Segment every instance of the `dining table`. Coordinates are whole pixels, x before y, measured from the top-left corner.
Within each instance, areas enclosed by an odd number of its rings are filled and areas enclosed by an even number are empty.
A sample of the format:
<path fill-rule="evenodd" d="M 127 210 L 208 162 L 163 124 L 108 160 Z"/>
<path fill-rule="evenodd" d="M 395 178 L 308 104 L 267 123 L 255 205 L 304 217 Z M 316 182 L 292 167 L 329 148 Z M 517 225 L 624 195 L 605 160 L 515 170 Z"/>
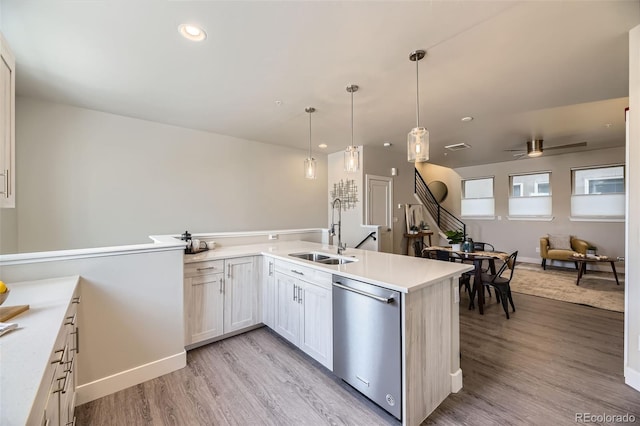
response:
<path fill-rule="evenodd" d="M 482 279 L 482 263 L 486 260 L 489 266 L 489 273 L 496 275 L 495 259 L 505 261 L 510 257 L 508 253 L 500 251 L 475 251 L 471 252 L 457 251 L 452 250 L 452 246 L 430 246 L 423 249 L 423 255 L 430 250 L 438 250 L 447 251 L 450 253 L 455 253 L 455 255 L 450 255 L 450 260 L 455 260 L 459 259 L 473 262 L 474 266 L 474 280 L 473 291 L 470 297 L 470 302 L 469 309 L 474 309 L 474 294 L 478 294 L 478 307 L 480 315 L 484 315 L 484 295 Z"/>

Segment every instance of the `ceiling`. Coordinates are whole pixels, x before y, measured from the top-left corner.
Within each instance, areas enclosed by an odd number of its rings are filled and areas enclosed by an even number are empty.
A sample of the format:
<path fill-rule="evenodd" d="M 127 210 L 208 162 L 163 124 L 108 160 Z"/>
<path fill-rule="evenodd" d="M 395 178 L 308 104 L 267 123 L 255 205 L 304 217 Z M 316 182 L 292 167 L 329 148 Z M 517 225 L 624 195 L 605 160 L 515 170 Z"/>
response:
<path fill-rule="evenodd" d="M 43 1 L 0 0 L 0 27 L 16 56 L 17 94 L 112 113 L 269 143 L 308 149 L 308 105 L 316 108 L 312 123 L 314 152 L 338 152 L 351 143 L 351 98 L 345 86 L 356 83 L 361 88 L 354 96 L 354 144 L 376 147 L 391 141 L 393 150 L 406 151 L 406 135 L 416 122 L 416 67 L 408 58 L 411 51 L 424 48 L 428 55 L 419 63 L 420 123 L 431 132 L 431 163 L 454 167 L 514 160 L 514 153 L 502 150 L 525 147 L 527 139 L 542 138 L 547 146 L 587 141 L 586 150 L 625 145 L 624 108 L 628 106 L 628 30 L 640 23 L 639 1 L 352 1 L 269 1 L 55 0 Z M 196 23 L 205 28 L 209 38 L 196 44 L 181 37 L 176 28 L 182 23 Z M 450 153 L 443 146 L 464 142 L 473 148 Z M 559 154 L 567 150 L 552 150 L 544 155 Z M 471 122 L 461 122 L 463 116 L 475 117 Z M 329 146 L 324 151 L 316 147 L 322 142 Z"/>

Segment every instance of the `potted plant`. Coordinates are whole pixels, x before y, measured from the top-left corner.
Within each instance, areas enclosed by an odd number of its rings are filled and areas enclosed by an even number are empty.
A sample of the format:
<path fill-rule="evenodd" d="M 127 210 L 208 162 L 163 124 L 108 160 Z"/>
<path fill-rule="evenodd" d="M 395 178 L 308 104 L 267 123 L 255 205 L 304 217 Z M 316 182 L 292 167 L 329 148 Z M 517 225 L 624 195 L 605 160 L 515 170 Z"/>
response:
<path fill-rule="evenodd" d="M 459 251 L 460 249 L 460 245 L 464 239 L 465 236 L 462 230 L 448 230 L 450 231 L 445 231 L 445 234 L 448 239 L 448 241 L 451 245 L 453 251 Z"/>
<path fill-rule="evenodd" d="M 409 233 L 412 234 L 418 234 L 419 230 L 419 227 L 415 225 L 411 225 Z"/>
<path fill-rule="evenodd" d="M 421 221 L 420 224 L 420 230 L 422 231 L 429 230 L 429 226 L 423 221 Z"/>
<path fill-rule="evenodd" d="M 586 254 L 595 256 L 597 248 L 595 246 L 589 245 L 587 248 Z"/>

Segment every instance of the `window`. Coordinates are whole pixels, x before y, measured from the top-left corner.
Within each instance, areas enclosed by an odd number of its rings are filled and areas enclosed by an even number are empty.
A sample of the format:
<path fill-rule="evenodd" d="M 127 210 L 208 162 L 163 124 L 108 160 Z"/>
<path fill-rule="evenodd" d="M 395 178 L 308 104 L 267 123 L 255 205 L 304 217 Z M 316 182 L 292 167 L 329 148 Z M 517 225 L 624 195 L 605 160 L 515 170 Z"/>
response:
<path fill-rule="evenodd" d="M 613 166 L 572 169 L 572 182 L 571 215 L 577 218 L 624 218 L 625 196 L 624 165 L 615 165 Z"/>
<path fill-rule="evenodd" d="M 493 191 L 494 193 L 494 177 L 482 178 L 467 179 L 462 181 L 461 217 L 493 217 L 495 206 Z"/>
<path fill-rule="evenodd" d="M 509 198 L 509 217 L 532 218 L 547 218 L 551 217 L 552 211 L 550 178 L 550 172 L 537 172 L 535 173 L 513 175 L 509 176 L 511 191 Z"/>

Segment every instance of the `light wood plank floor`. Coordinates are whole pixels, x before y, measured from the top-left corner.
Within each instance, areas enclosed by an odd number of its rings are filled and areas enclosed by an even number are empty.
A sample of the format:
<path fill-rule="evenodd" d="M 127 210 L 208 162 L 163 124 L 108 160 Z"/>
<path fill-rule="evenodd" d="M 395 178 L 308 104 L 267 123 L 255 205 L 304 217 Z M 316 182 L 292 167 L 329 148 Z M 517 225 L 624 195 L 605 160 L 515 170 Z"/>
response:
<path fill-rule="evenodd" d="M 575 425 L 575 413 L 618 415 L 632 413 L 640 423 L 640 394 L 623 383 L 623 314 L 526 295 L 513 294 L 517 310 L 507 321 L 501 307 L 490 300 L 484 316 L 464 308 L 469 304 L 465 294 L 461 298 L 461 365 L 464 377 L 464 390 L 448 397 L 424 424 L 453 425 Z M 77 407 L 78 425 L 398 425 L 397 421 L 335 377 L 323 367 L 266 328 L 189 351 L 187 368 Z"/>

